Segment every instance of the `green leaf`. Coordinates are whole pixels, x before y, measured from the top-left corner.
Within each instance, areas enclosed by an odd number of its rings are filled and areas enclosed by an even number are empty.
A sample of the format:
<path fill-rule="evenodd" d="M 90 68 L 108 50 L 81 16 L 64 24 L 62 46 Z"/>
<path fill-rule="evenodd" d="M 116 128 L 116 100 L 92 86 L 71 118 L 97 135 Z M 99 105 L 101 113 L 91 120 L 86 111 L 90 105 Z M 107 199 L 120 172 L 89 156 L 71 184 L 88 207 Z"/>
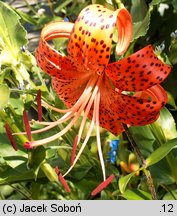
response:
<path fill-rule="evenodd" d="M 172 0 L 172 4 L 175 9 L 177 10 L 177 1 L 176 0 Z"/>
<path fill-rule="evenodd" d="M 169 168 L 168 164 L 167 164 L 166 160 L 162 160 L 160 161 L 154 165 L 149 167 L 151 174 L 153 178 L 154 182 L 158 182 L 158 185 L 162 184 L 167 185 L 169 185 L 175 183 L 175 180 L 173 174 Z"/>
<path fill-rule="evenodd" d="M 130 200 L 151 200 L 151 195 L 148 193 L 144 191 L 136 189 L 134 189 L 128 190 L 130 189 L 126 190 L 124 194 L 122 195 L 125 199 Z"/>
<path fill-rule="evenodd" d="M 177 50 L 177 41 L 176 41 L 173 43 L 172 44 L 170 47 L 170 53 L 169 58 L 172 63 L 175 64 L 177 63 L 177 54 L 176 56 Z"/>
<path fill-rule="evenodd" d="M 145 18 L 147 11 L 147 6 L 145 0 L 131 0 L 132 2 L 131 13 L 133 21 L 133 22 L 137 22 L 141 21 Z"/>
<path fill-rule="evenodd" d="M 80 180 L 86 176 L 91 169 L 92 167 L 90 164 L 86 163 L 87 164 L 82 164 L 82 166 L 78 166 L 74 168 L 76 169 L 73 169 L 72 174 L 72 178 L 79 180 Z"/>
<path fill-rule="evenodd" d="M 10 91 L 7 85 L 3 84 L 0 84 L 0 110 L 2 110 L 7 104 L 9 100 L 10 92 Z"/>
<path fill-rule="evenodd" d="M 133 126 L 129 128 L 129 129 L 134 139 L 138 146 L 141 150 L 142 154 L 145 156 L 143 157 L 148 157 L 150 153 L 152 153 L 154 151 L 155 137 L 153 135 L 149 126 Z"/>
<path fill-rule="evenodd" d="M 31 24 L 36 24 L 37 26 L 37 21 L 31 17 L 31 16 L 26 13 L 23 12 L 23 11 L 16 9 L 15 8 L 16 13 L 25 21 Z"/>
<path fill-rule="evenodd" d="M 171 150 L 177 146 L 177 138 L 174 139 L 169 141 L 164 144 L 157 149 L 147 158 L 146 163 L 147 167 L 149 166 L 153 166 L 152 165 L 158 162 L 166 156 Z"/>
<path fill-rule="evenodd" d="M 153 5 L 154 6 L 161 3 L 163 1 L 161 0 L 153 0 L 149 5 L 149 9 L 147 13 L 146 12 L 146 16 L 141 21 L 135 22 L 133 24 L 133 34 L 132 41 L 139 38 L 140 37 L 145 36 L 149 28 L 150 22 L 151 13 L 153 9 Z M 136 15 L 138 13 L 137 11 Z M 142 0 L 141 2 L 143 2 Z"/>
<path fill-rule="evenodd" d="M 172 106 L 175 110 L 177 110 L 177 106 L 175 102 L 175 100 L 173 96 L 170 92 L 167 92 L 168 98 L 168 104 Z"/>
<path fill-rule="evenodd" d="M 163 200 L 177 200 L 177 190 L 176 189 L 174 190 L 169 191 L 171 192 L 166 193 L 164 197 L 163 196 Z M 170 190 L 170 189 L 169 188 L 169 190 Z"/>
<path fill-rule="evenodd" d="M 133 172 L 125 176 L 120 178 L 119 181 L 119 188 L 121 193 L 124 194 L 126 188 L 128 183 L 129 183 L 130 179 L 134 176 L 136 172 Z"/>
<path fill-rule="evenodd" d="M 158 119 L 155 123 L 157 126 L 161 128 L 166 139 L 169 140 L 173 139 L 177 137 L 176 124 L 174 119 L 172 115 L 167 108 L 163 108 L 160 113 L 160 117 Z"/>
<path fill-rule="evenodd" d="M 26 35 L 27 37 L 26 31 L 20 23 L 19 21 L 20 17 L 6 4 L 2 2 L 0 2 L 0 38 L 4 43 L 10 52 L 11 51 L 14 55 L 15 58 L 18 54 L 20 50 L 20 47 L 27 44 L 27 42 Z"/>
<path fill-rule="evenodd" d="M 16 183 L 21 181 L 30 180 L 34 180 L 34 177 L 33 170 L 28 170 L 26 165 L 26 161 L 25 163 L 23 163 L 19 165 L 14 168 L 13 168 L 9 166 L 4 172 L 0 172 L 0 185 L 3 184 L 12 183 Z"/>
<path fill-rule="evenodd" d="M 140 37 L 145 36 L 149 28 L 150 20 L 150 10 L 149 10 L 146 15 L 144 19 L 141 21 L 133 23 L 133 34 L 132 41 L 139 38 Z"/>
<path fill-rule="evenodd" d="M 163 0 L 154 0 L 148 5 L 150 6 L 154 6 L 159 4 L 163 2 Z"/>

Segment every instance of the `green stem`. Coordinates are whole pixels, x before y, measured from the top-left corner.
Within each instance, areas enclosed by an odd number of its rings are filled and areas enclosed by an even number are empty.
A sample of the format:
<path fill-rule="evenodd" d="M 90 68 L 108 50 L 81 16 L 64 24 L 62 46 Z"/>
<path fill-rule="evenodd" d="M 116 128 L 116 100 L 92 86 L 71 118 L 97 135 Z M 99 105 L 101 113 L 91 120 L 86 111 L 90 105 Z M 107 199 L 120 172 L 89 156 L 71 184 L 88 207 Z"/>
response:
<path fill-rule="evenodd" d="M 155 121 L 154 123 L 150 125 L 150 127 L 151 131 L 159 144 L 159 146 L 160 146 L 166 143 L 167 141 L 163 132 L 161 129 L 161 128 Z M 172 173 L 174 179 L 177 185 L 177 168 L 176 170 L 177 164 L 173 154 L 170 152 L 165 158 Z"/>
<path fill-rule="evenodd" d="M 126 134 L 131 144 L 138 159 L 141 165 L 144 167 L 143 170 L 147 180 L 147 182 L 149 189 L 150 192 L 153 200 L 157 200 L 157 196 L 154 185 L 152 177 L 150 172 L 146 167 L 146 162 L 137 145 L 131 134 L 128 129 L 128 128 L 126 124 L 123 124 L 125 131 Z"/>
<path fill-rule="evenodd" d="M 124 7 L 124 6 L 121 0 L 116 0 L 116 4 L 117 3 L 119 9 Z"/>
<path fill-rule="evenodd" d="M 35 14 L 37 14 L 37 13 L 31 5 L 29 4 L 27 0 L 23 0 L 26 4 L 29 9 Z"/>

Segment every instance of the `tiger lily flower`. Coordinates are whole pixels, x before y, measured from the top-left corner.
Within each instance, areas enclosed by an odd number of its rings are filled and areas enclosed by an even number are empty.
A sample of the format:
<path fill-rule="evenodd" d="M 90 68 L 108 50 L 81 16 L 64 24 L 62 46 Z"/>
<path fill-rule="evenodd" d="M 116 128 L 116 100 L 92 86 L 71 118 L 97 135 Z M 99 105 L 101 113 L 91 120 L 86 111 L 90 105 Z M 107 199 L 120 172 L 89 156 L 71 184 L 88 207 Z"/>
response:
<path fill-rule="evenodd" d="M 54 22 L 45 26 L 41 33 L 39 45 L 36 51 L 36 56 L 37 62 L 41 69 L 51 76 L 53 88 L 66 106 L 67 110 L 62 110 L 48 105 L 51 109 L 64 114 L 60 119 L 55 122 L 38 122 L 39 124 L 48 125 L 42 129 L 32 132 L 37 133 L 48 130 L 64 122 L 70 121 L 65 128 L 58 133 L 50 137 L 35 141 L 30 141 L 24 144 L 26 148 L 31 148 L 48 143 L 57 139 L 71 129 L 83 112 L 82 120 L 78 134 L 73 145 L 75 149 L 81 139 L 82 132 L 88 117 L 91 121 L 88 132 L 76 157 L 73 157 L 71 167 L 65 175 L 72 169 L 79 158 L 88 141 L 95 124 L 96 126 L 96 132 L 98 151 L 102 168 L 104 181 L 106 177 L 104 163 L 101 147 L 100 134 L 100 126 L 104 128 L 116 136 L 125 130 L 122 124 L 135 125 L 144 125 L 152 123 L 158 118 L 160 110 L 165 104 L 167 100 L 167 96 L 165 91 L 159 84 L 167 77 L 171 70 L 169 66 L 163 63 L 155 54 L 151 45 L 149 45 L 128 57 L 112 63 L 109 62 L 113 35 L 114 30 L 117 29 L 118 35 L 118 41 L 116 47 L 116 51 L 117 55 L 123 55 L 129 46 L 132 36 L 132 21 L 131 16 L 128 11 L 124 8 L 112 11 L 101 5 L 93 4 L 83 9 L 74 23 L 66 22 Z M 67 57 L 54 49 L 48 42 L 55 38 L 68 38 Z"/>

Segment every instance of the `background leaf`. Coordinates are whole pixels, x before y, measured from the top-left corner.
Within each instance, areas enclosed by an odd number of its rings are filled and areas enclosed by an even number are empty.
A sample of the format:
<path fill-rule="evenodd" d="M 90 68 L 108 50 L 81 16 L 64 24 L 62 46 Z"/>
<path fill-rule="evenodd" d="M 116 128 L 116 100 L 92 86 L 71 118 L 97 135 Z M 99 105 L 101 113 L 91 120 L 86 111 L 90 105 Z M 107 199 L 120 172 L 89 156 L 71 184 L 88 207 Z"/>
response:
<path fill-rule="evenodd" d="M 137 22 L 141 21 L 145 18 L 148 8 L 147 10 L 147 6 L 145 0 L 132 0 L 131 3 L 132 1 L 131 13 L 133 21 L 133 22 Z"/>
<path fill-rule="evenodd" d="M 4 108 L 7 104 L 9 100 L 10 92 L 10 91 L 8 86 L 4 84 L 0 84 L 0 110 Z"/>
<path fill-rule="evenodd" d="M 2 2 L 0 2 L 0 37 L 4 42 L 10 51 L 15 54 L 16 57 L 19 51 L 20 51 L 20 47 L 27 44 L 26 33 L 25 29 L 23 27 L 20 23 L 19 21 L 20 17 L 6 4 Z"/>
<path fill-rule="evenodd" d="M 122 195 L 125 199 L 130 200 L 151 200 L 151 195 L 148 193 L 139 189 L 137 190 L 135 189 L 129 190 L 130 189 L 126 190 L 124 194 Z"/>
<path fill-rule="evenodd" d="M 141 21 L 133 23 L 133 35 L 132 39 L 133 37 L 132 41 L 139 38 L 140 37 L 144 36 L 144 34 L 145 36 L 149 28 L 150 20 L 150 11 L 148 11 L 144 19 Z"/>

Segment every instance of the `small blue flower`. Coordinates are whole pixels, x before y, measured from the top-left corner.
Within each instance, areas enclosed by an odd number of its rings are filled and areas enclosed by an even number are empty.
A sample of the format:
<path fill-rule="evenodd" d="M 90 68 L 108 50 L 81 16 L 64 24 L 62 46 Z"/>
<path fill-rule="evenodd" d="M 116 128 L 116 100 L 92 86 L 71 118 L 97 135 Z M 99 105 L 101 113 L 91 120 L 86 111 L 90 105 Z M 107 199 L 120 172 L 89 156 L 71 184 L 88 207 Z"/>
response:
<path fill-rule="evenodd" d="M 69 22 L 69 20 L 66 16 L 64 19 L 64 22 Z"/>
<path fill-rule="evenodd" d="M 108 158 L 109 156 L 108 161 L 112 164 L 114 164 L 116 162 L 116 158 L 118 146 L 119 144 L 119 140 L 113 140 L 109 143 L 111 150 L 112 151 L 108 152 Z"/>

